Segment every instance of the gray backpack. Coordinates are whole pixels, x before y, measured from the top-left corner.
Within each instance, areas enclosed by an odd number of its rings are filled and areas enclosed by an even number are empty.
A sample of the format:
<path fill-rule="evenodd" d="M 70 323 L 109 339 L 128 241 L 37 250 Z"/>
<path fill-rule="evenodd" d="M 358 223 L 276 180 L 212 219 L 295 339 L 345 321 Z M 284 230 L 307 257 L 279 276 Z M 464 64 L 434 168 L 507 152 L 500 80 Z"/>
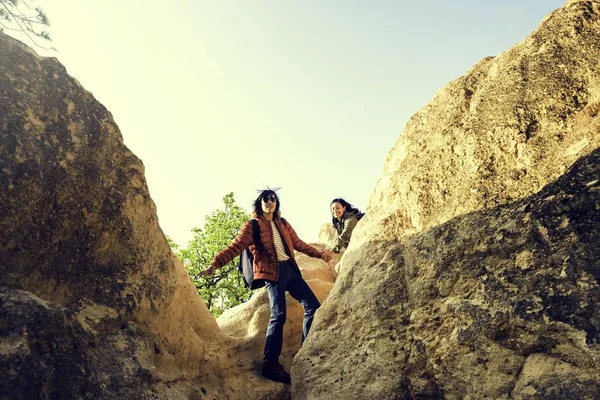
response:
<path fill-rule="evenodd" d="M 247 248 L 242 251 L 242 253 L 239 258 L 238 269 L 244 281 L 245 287 L 249 288 L 252 290 L 265 286 L 265 281 L 261 279 L 254 280 L 253 262 L 254 258 L 250 250 Z M 255 246 L 257 251 L 261 247 L 260 240 L 260 231 L 257 219 L 252 219 L 251 222 Z"/>

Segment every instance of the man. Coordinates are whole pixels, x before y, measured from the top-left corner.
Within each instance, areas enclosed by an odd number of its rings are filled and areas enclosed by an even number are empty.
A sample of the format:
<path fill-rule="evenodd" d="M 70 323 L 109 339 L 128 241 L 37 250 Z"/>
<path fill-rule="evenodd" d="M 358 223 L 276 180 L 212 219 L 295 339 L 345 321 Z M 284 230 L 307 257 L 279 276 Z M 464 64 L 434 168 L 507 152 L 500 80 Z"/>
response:
<path fill-rule="evenodd" d="M 295 249 L 312 257 L 330 261 L 332 256 L 330 251 L 321 252 L 299 239 L 291 225 L 280 216 L 280 201 L 275 191 L 268 189 L 261 192 L 254 203 L 253 218 L 257 220 L 260 232 L 260 245 L 255 247 L 251 221 L 246 222 L 238 235 L 228 247 L 215 256 L 210 266 L 201 275 L 209 275 L 241 254 L 243 250 L 249 246 L 254 256 L 253 267 L 255 280 L 263 280 L 269 296 L 271 315 L 266 335 L 262 373 L 265 378 L 284 383 L 290 383 L 290 376 L 279 362 L 283 340 L 283 327 L 286 320 L 286 289 L 303 307 L 305 312 L 304 316 L 302 338 L 302 343 L 309 331 L 316 311 L 321 304 L 301 275 L 299 267 L 295 260 Z"/>

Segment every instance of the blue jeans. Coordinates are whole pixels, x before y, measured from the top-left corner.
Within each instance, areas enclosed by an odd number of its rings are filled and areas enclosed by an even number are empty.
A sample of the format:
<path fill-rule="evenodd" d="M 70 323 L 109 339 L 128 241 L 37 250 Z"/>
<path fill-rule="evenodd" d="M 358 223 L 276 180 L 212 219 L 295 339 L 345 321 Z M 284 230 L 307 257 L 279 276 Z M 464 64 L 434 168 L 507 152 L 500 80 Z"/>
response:
<path fill-rule="evenodd" d="M 269 297 L 271 315 L 267 330 L 264 352 L 264 361 L 277 361 L 281 353 L 283 341 L 283 329 L 286 319 L 286 303 L 285 290 L 304 307 L 304 316 L 302 338 L 302 343 L 307 336 L 311 326 L 315 312 L 320 307 L 320 303 L 308 285 L 301 276 L 291 260 L 279 262 L 279 277 L 277 282 L 267 281 L 265 285 L 267 289 Z"/>

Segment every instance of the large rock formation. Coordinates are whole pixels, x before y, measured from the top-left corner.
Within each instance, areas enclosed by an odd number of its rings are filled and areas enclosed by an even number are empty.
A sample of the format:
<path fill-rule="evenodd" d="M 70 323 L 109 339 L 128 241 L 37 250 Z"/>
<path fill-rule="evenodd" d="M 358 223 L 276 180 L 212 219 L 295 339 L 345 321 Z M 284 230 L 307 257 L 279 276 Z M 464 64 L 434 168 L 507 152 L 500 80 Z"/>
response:
<path fill-rule="evenodd" d="M 63 66 L 54 58 L 41 58 L 16 40 L 0 33 L 0 286 L 0 376 L 0 398 L 68 398 L 83 397 L 106 398 L 146 398 L 154 395 L 186 398 L 206 392 L 228 393 L 228 388 L 212 373 L 219 363 L 219 329 L 192 285 L 186 272 L 171 252 L 159 226 L 143 175 L 143 164 L 124 146 L 120 133 L 109 112 L 67 74 Z M 187 377 L 198 377 L 196 386 Z"/>
<path fill-rule="evenodd" d="M 338 281 L 321 309 L 310 338 L 296 356 L 293 369 L 292 392 L 294 399 L 409 399 L 413 398 L 484 399 L 535 399 L 600 398 L 600 225 L 600 148 L 576 164 L 569 172 L 537 194 L 510 204 L 457 217 L 439 226 L 400 241 L 379 239 L 363 244 L 372 256 L 357 258 L 361 251 L 349 252 Z"/>
<path fill-rule="evenodd" d="M 464 213 L 505 203 L 534 193 L 559 176 L 576 160 L 600 146 L 600 117 L 600 65 L 597 58 L 600 53 L 598 1 L 570 1 L 562 8 L 547 16 L 537 29 L 525 40 L 497 56 L 483 59 L 465 75 L 440 89 L 431 101 L 410 119 L 385 161 L 383 174 L 371 195 L 368 206 L 369 213 L 363 220 L 352 241 L 355 246 L 374 237 L 390 238 L 427 229 Z"/>
<path fill-rule="evenodd" d="M 0 398 L 191 399 L 284 399 L 290 396 L 288 387 L 261 379 L 260 372 L 261 353 L 266 325 L 257 328 L 257 338 L 249 345 L 248 338 L 222 332 L 197 293 L 180 261 L 173 255 L 158 224 L 155 208 L 145 182 L 142 162 L 125 147 L 120 133 L 109 112 L 73 79 L 56 59 L 39 57 L 20 42 L 0 33 L 0 272 Z M 313 285 L 323 300 L 332 284 L 328 264 L 320 262 L 315 265 Z M 290 338 L 284 356 L 289 364 L 299 345 L 300 329 L 294 311 L 286 333 Z M 250 304 L 265 308 L 265 297 L 258 296 Z"/>
<path fill-rule="evenodd" d="M 441 89 L 431 102 L 410 120 L 386 161 L 383 174 L 370 199 L 367 215 L 359 222 L 344 258 L 342 272 L 313 325 L 313 334 L 295 357 L 292 378 L 293 399 L 369 398 L 388 399 L 432 398 L 464 399 L 551 399 L 600 397 L 599 298 L 600 259 L 598 223 L 600 216 L 599 176 L 600 116 L 600 1 L 569 1 L 564 7 L 549 15 L 527 39 L 497 57 L 484 59 L 465 75 Z"/>

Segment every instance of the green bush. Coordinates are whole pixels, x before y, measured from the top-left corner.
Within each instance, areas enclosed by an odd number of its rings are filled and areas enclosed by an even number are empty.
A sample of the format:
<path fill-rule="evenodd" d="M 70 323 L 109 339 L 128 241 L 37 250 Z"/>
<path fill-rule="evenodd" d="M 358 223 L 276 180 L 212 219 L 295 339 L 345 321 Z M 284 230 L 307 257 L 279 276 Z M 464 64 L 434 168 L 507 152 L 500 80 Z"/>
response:
<path fill-rule="evenodd" d="M 243 225 L 251 216 L 235 203 L 234 194 L 230 193 L 223 197 L 224 208 L 214 211 L 211 215 L 206 217 L 206 221 L 203 228 L 193 228 L 194 236 L 186 248 L 181 249 L 169 239 L 169 243 L 181 260 L 191 277 L 199 293 L 206 303 L 212 315 L 217 317 L 227 309 L 247 301 L 250 297 L 251 293 L 250 289 L 245 288 L 241 275 L 237 270 L 237 258 L 215 272 L 212 276 L 199 278 L 198 274 L 209 266 L 215 255 L 229 245 L 236 236 Z"/>

